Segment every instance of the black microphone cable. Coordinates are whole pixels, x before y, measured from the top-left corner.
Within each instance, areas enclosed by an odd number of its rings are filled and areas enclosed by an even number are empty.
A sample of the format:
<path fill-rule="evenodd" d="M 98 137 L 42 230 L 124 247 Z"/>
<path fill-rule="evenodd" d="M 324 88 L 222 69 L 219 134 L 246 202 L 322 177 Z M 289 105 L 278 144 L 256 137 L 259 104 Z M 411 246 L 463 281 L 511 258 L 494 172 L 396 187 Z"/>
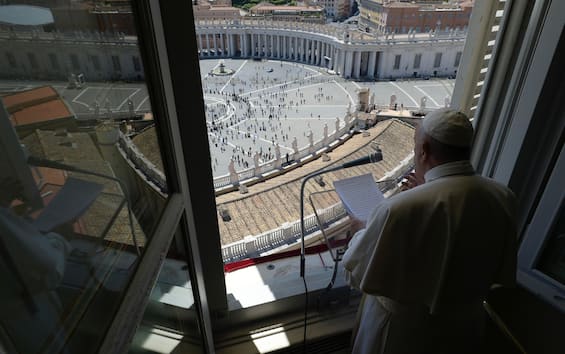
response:
<path fill-rule="evenodd" d="M 307 348 L 306 340 L 307 338 L 307 326 L 308 304 L 308 289 L 305 277 L 305 234 L 306 234 L 304 218 L 304 193 L 306 182 L 312 178 L 330 172 L 336 171 L 342 169 L 381 161 L 383 157 L 381 149 L 380 149 L 373 153 L 368 155 L 368 156 L 358 159 L 330 168 L 321 170 L 307 175 L 302 182 L 300 192 L 300 210 L 301 230 L 300 275 L 303 279 L 305 294 L 304 320 L 303 341 L 303 353 L 306 354 Z"/>

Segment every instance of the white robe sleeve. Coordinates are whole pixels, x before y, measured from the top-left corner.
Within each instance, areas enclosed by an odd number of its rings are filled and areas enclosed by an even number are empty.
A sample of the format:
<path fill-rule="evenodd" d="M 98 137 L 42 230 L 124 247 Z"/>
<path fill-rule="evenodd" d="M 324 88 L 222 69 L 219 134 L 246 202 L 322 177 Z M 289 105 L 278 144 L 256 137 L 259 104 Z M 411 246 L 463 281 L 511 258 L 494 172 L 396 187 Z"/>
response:
<path fill-rule="evenodd" d="M 389 208 L 382 202 L 373 212 L 365 229 L 360 230 L 353 236 L 348 245 L 348 248 L 342 259 L 345 271 L 346 280 L 349 285 L 360 290 L 360 285 L 380 235 L 389 213 Z"/>

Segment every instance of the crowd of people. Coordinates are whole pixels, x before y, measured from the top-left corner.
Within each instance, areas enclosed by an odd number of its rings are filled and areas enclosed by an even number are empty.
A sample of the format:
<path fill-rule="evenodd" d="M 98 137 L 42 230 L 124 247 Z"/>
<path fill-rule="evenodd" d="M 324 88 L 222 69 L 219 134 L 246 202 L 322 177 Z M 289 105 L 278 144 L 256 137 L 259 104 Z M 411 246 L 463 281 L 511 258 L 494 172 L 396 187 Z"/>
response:
<path fill-rule="evenodd" d="M 322 106 L 334 100 L 333 91 L 327 89 L 327 83 L 334 81 L 336 77 L 315 73 L 309 76 L 304 76 L 304 70 L 297 70 L 298 64 L 286 65 L 280 64 L 280 72 L 273 74 L 273 62 L 255 66 L 251 77 L 243 78 L 233 75 L 228 78 L 224 76 L 209 76 L 203 82 L 209 138 L 213 158 L 212 165 L 214 174 L 220 174 L 227 170 L 228 162 L 214 155 L 219 153 L 229 157 L 239 171 L 255 166 L 255 155 L 259 153 L 259 163 L 263 164 L 276 158 L 275 149 L 278 145 L 283 151 L 283 155 L 296 153 L 292 143 L 298 133 L 307 138 L 302 141 L 311 141 L 313 134 L 317 140 L 322 139 L 321 129 L 322 125 L 317 125 L 313 128 L 309 121 L 307 124 L 308 130 L 296 131 L 291 119 L 296 117 L 320 120 L 329 118 L 306 111 L 304 106 L 311 104 Z M 314 90 L 306 89 L 305 86 L 317 86 Z M 336 118 L 343 118 L 343 113 L 336 113 Z M 281 81 L 282 76 L 285 80 Z"/>

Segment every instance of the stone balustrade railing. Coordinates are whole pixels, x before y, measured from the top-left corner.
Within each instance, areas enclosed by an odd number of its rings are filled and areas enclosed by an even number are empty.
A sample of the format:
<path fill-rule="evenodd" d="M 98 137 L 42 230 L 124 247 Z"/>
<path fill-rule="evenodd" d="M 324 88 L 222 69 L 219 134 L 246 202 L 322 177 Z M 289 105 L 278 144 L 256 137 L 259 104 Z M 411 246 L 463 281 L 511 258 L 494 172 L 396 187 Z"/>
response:
<path fill-rule="evenodd" d="M 247 236 L 242 240 L 222 247 L 222 253 L 224 264 L 251 257 L 255 257 L 279 247 L 293 243 L 299 240 L 301 236 L 300 224 L 300 220 L 291 223 L 287 223 L 276 229 L 254 236 Z M 344 218 L 347 214 L 341 203 L 335 205 L 325 209 L 318 213 L 325 226 Z M 315 215 L 311 215 L 305 218 L 305 231 L 307 235 L 319 230 L 319 227 Z"/>
<path fill-rule="evenodd" d="M 284 224 L 280 227 L 255 236 L 247 236 L 242 240 L 222 247 L 222 254 L 224 263 L 228 263 L 248 258 L 261 256 L 282 246 L 289 245 L 299 240 L 301 236 L 300 219 L 296 221 Z M 405 173 L 413 168 L 413 154 L 410 154 L 394 169 L 381 178 L 378 182 L 379 189 L 384 193 L 396 188 L 398 182 Z M 340 202 L 318 212 L 322 227 L 326 227 L 346 217 L 347 213 Z M 319 225 L 314 214 L 305 217 L 305 234 L 310 235 L 319 230 Z"/>
<path fill-rule="evenodd" d="M 228 29 L 248 29 L 271 30 L 284 30 L 289 31 L 304 32 L 332 37 L 337 40 L 352 45 L 373 45 L 396 44 L 418 42 L 454 40 L 464 40 L 466 37 L 466 31 L 457 30 L 441 31 L 432 31 L 425 33 L 420 33 L 412 32 L 404 34 L 396 34 L 392 33 L 388 34 L 366 33 L 346 27 L 302 22 L 276 21 L 272 21 L 253 19 L 238 19 L 236 20 L 197 20 L 195 23 L 197 33 L 207 30 Z"/>
<path fill-rule="evenodd" d="M 163 193 L 167 193 L 167 187 L 166 178 L 164 174 L 150 161 L 138 150 L 136 146 L 131 140 L 131 139 L 121 132 L 119 133 L 118 145 L 129 161 L 131 161 L 137 170 L 138 169 L 146 178 L 146 179 L 156 186 L 159 191 Z"/>
<path fill-rule="evenodd" d="M 62 41 L 79 42 L 83 43 L 88 42 L 98 43 L 102 42 L 138 45 L 137 36 L 126 36 L 125 34 L 117 33 L 110 34 L 102 32 L 86 31 L 59 32 L 57 31 L 49 32 L 31 31 L 0 31 L 0 39 L 11 40 L 26 40 L 49 41 Z"/>
<path fill-rule="evenodd" d="M 215 190 L 228 186 L 245 184 L 256 178 L 260 178 L 264 175 L 274 171 L 283 169 L 282 165 L 286 162 L 282 155 L 279 160 L 273 159 L 264 163 L 259 165 L 258 168 L 252 167 L 242 170 L 236 172 L 237 178 L 228 174 L 213 178 L 213 182 Z M 314 142 L 313 146 L 307 145 L 299 149 L 297 153 L 288 153 L 292 163 L 300 163 L 305 157 L 315 158 L 335 145 L 341 137 L 348 133 L 353 122 L 351 118 L 346 117 L 344 126 L 330 135 L 326 139 L 322 138 Z"/>

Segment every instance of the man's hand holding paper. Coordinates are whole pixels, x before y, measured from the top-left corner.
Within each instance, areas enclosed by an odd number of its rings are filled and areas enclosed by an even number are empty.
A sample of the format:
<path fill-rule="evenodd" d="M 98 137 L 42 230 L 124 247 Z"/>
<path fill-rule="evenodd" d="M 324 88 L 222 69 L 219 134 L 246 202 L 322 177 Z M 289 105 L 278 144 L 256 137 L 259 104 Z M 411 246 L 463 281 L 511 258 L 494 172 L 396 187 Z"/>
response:
<path fill-rule="evenodd" d="M 373 178 L 372 174 L 362 175 L 340 180 L 334 182 L 334 186 L 346 210 L 351 217 L 362 222 L 363 227 L 366 224 L 372 212 L 377 205 L 385 199 L 382 193 L 378 188 L 376 183 Z M 359 222 L 355 224 L 359 227 Z"/>

